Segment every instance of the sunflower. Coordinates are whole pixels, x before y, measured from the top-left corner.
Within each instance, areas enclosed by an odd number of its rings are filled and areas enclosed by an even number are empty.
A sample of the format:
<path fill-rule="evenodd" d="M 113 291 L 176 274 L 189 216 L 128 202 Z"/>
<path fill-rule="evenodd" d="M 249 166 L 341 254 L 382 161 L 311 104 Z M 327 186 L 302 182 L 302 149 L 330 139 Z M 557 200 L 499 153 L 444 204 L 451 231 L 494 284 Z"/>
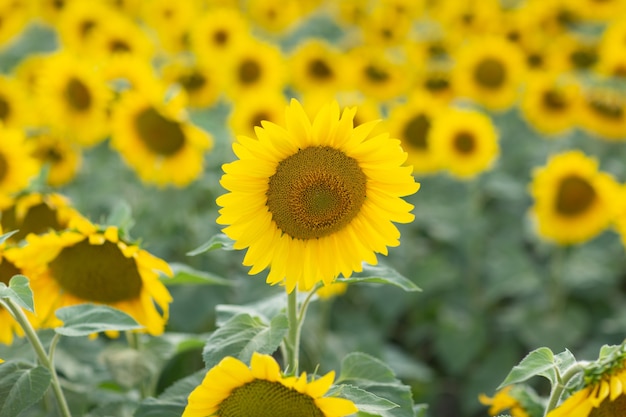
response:
<path fill-rule="evenodd" d="M 419 174 L 429 174 L 440 170 L 440 165 L 433 152 L 433 143 L 431 139 L 431 130 L 434 121 L 445 108 L 440 101 L 423 94 L 415 93 L 406 102 L 391 107 L 387 123 L 391 136 L 400 139 L 403 147 L 408 153 L 408 160 L 413 167 L 414 173 Z"/>
<path fill-rule="evenodd" d="M 594 71 L 599 59 L 599 43 L 596 37 L 575 35 L 568 32 L 552 39 L 547 50 L 547 54 L 548 60 L 547 65 L 551 70 L 559 72 L 566 72 L 585 71 L 589 72 Z"/>
<path fill-rule="evenodd" d="M 619 193 L 619 186 L 611 176 L 598 170 L 598 164 L 596 160 L 577 150 L 574 150 L 552 156 L 546 166 L 536 169 L 529 190 L 535 202 L 530 212 L 537 222 L 537 232 L 543 237 L 563 245 L 581 243 L 593 238 L 604 230 L 614 218 L 616 211 L 614 200 Z"/>
<path fill-rule="evenodd" d="M 584 386 L 570 396 L 557 407 L 548 413 L 547 417 L 621 417 L 626 409 L 626 355 L 622 352 L 616 356 L 612 355 L 605 359 L 594 362 L 585 368 L 583 380 Z"/>
<path fill-rule="evenodd" d="M 186 119 L 182 100 L 173 99 L 166 103 L 159 101 L 156 97 L 152 97 L 133 91 L 127 91 L 115 108 L 113 116 L 113 131 L 110 144 L 137 173 L 142 180 L 160 186 L 171 184 L 181 187 L 187 185 L 202 173 L 205 153 L 212 145 L 212 136 L 190 123 Z"/>
<path fill-rule="evenodd" d="M 162 67 L 163 80 L 167 83 L 179 85 L 186 92 L 189 107 L 194 108 L 202 108 L 210 106 L 217 102 L 221 94 L 223 83 L 215 65 L 200 64 L 192 63 L 181 60 L 172 60 Z"/>
<path fill-rule="evenodd" d="M 96 70 L 95 65 L 81 59 L 77 56 L 67 53 L 58 53 L 47 58 L 41 77 L 37 96 L 41 108 L 45 109 L 46 121 L 52 127 L 83 146 L 91 146 L 103 140 L 108 134 L 107 115 L 106 111 L 109 98 L 109 92 L 102 77 L 100 72 Z"/>
<path fill-rule="evenodd" d="M 429 138 L 432 145 L 432 153 L 436 161 L 453 176 L 463 179 L 470 179 L 490 168 L 499 155 L 498 134 L 490 118 L 483 113 L 476 110 L 465 110 L 449 108 L 434 121 Z"/>
<path fill-rule="evenodd" d="M 626 17 L 621 17 L 609 24 L 603 32 L 598 47 L 599 60 L 598 65 L 598 71 L 609 76 L 626 77 L 626 46 L 623 41 L 626 37 Z"/>
<path fill-rule="evenodd" d="M 43 21 L 49 24 L 56 24 L 64 10 L 69 7 L 73 3 L 81 1 L 79 0 L 35 0 L 35 12 L 37 16 L 43 19 Z"/>
<path fill-rule="evenodd" d="M 190 42 L 192 51 L 199 61 L 210 65 L 214 65 L 216 60 L 228 53 L 232 51 L 239 45 L 246 42 L 250 39 L 250 30 L 248 22 L 237 8 L 218 8 L 204 13 L 194 24 L 190 32 Z"/>
<path fill-rule="evenodd" d="M 496 25 L 502 18 L 501 6 L 499 1 L 495 0 L 470 0 L 461 3 L 454 1 L 446 1 L 440 2 L 441 5 L 435 16 L 442 27 L 446 28 L 446 35 L 454 45 L 459 44 L 467 39 L 491 33 L 496 29 Z"/>
<path fill-rule="evenodd" d="M 10 279 L 15 275 L 22 274 L 21 270 L 14 265 L 14 254 L 21 249 L 14 247 L 7 247 L 6 243 L 4 243 L 0 245 L 0 282 L 8 286 Z M 10 345 L 13 341 L 14 335 L 23 336 L 23 331 L 20 325 L 15 321 L 10 313 L 1 306 L 0 307 L 0 343 Z"/>
<path fill-rule="evenodd" d="M 510 413 L 512 417 L 530 417 L 518 399 L 514 395 L 514 385 L 509 385 L 500 390 L 491 399 L 482 393 L 479 397 L 479 401 L 484 405 L 490 406 L 489 413 L 492 416 L 497 416 L 504 412 Z"/>
<path fill-rule="evenodd" d="M 341 90 L 346 81 L 343 75 L 345 72 L 345 66 L 342 54 L 327 43 L 316 39 L 303 42 L 299 45 L 291 55 L 289 59 L 290 72 L 291 76 L 290 81 L 295 90 L 305 93 L 312 90 L 328 90 L 332 92 Z"/>
<path fill-rule="evenodd" d="M 29 123 L 29 104 L 27 96 L 24 92 L 24 87 L 18 79 L 0 74 L 0 123 L 7 127 L 12 127 L 21 128 Z"/>
<path fill-rule="evenodd" d="M 0 194 L 9 194 L 18 192 L 25 188 L 38 172 L 40 167 L 36 159 L 31 156 L 31 150 L 27 143 L 21 130 L 15 129 L 5 128 L 0 125 L 0 141 L 2 145 L 0 148 Z"/>
<path fill-rule="evenodd" d="M 185 51 L 189 49 L 189 29 L 194 23 L 200 12 L 199 2 L 195 0 L 191 0 L 175 2 L 168 0 L 152 0 L 144 3 L 142 14 L 143 19 L 147 26 L 156 32 L 161 45 L 166 52 L 175 54 Z"/>
<path fill-rule="evenodd" d="M 76 217 L 71 221 L 68 229 L 58 232 L 54 231 L 41 235 L 31 234 L 26 237 L 26 244 L 15 257 L 15 263 L 29 279 L 34 296 L 35 309 L 42 321 L 42 327 L 54 327 L 61 323 L 53 314 L 58 308 L 85 303 L 105 304 L 124 311 L 145 327 L 149 334 L 158 335 L 163 332 L 172 299 L 168 291 L 159 279 L 160 273 L 172 276 L 169 264 L 134 245 L 122 240 L 116 227 L 101 227 L 93 224 L 81 217 Z"/>
<path fill-rule="evenodd" d="M 456 56 L 456 64 L 453 70 L 454 84 L 458 91 L 459 95 L 473 100 L 491 110 L 504 110 L 512 106 L 516 101 L 524 67 L 524 57 L 519 47 L 501 38 L 476 38 L 460 50 Z"/>
<path fill-rule="evenodd" d="M 142 60 L 150 62 L 155 54 L 155 47 L 152 40 L 144 30 L 135 21 L 124 15 L 112 13 L 107 20 L 102 20 L 98 28 L 88 40 L 86 48 L 91 56 L 99 63 L 120 55 L 130 55 Z"/>
<path fill-rule="evenodd" d="M 108 20 L 116 18 L 116 12 L 104 3 L 99 1 L 94 2 L 74 1 L 62 11 L 57 26 L 57 30 L 62 46 L 76 53 L 89 53 L 89 39 L 103 27 Z"/>
<path fill-rule="evenodd" d="M 529 124 L 546 137 L 562 134 L 574 127 L 580 114 L 580 105 L 581 93 L 578 83 L 568 75 L 539 72 L 528 78 L 521 100 L 520 105 L 523 115 Z"/>
<path fill-rule="evenodd" d="M 303 15 L 305 11 L 301 6 L 301 0 L 247 0 L 245 10 L 248 20 L 254 25 L 271 34 L 276 34 L 283 33 L 294 27 Z"/>
<path fill-rule="evenodd" d="M 41 234 L 46 233 L 52 230 L 59 231 L 66 229 L 74 218 L 81 217 L 80 213 L 72 206 L 68 198 L 58 193 L 51 193 L 45 194 L 32 192 L 34 193 L 28 193 L 20 194 L 12 199 L 8 204 L 3 204 L 2 210 L 0 214 L 0 224 L 3 230 L 17 230 L 17 233 L 8 238 L 8 242 L 18 243 L 30 233 Z"/>
<path fill-rule="evenodd" d="M 0 20 L 2 23 L 0 26 L 0 48 L 9 44 L 19 36 L 28 23 L 31 16 L 31 8 L 27 0 L 15 0 L 13 1 L 4 1 L 0 2 Z"/>
<path fill-rule="evenodd" d="M 228 120 L 228 123 L 234 135 L 243 135 L 253 137 L 255 128 L 262 126 L 261 121 L 267 121 L 281 125 L 284 123 L 284 110 L 287 104 L 285 96 L 279 91 L 273 91 L 269 91 L 242 96 L 240 101 L 233 107 Z"/>
<path fill-rule="evenodd" d="M 591 87 L 582 92 L 582 103 L 579 121 L 581 127 L 587 131 L 598 136 L 599 138 L 609 140 L 626 140 L 626 99 L 621 91 L 616 89 L 605 87 Z"/>
<path fill-rule="evenodd" d="M 167 87 L 158 76 L 153 66 L 147 61 L 134 55 L 126 54 L 116 54 L 103 62 L 102 71 L 103 78 L 110 85 L 112 90 L 118 93 L 128 90 L 133 90 L 148 94 L 158 90 L 164 93 Z"/>
<path fill-rule="evenodd" d="M 344 294 L 347 290 L 348 284 L 344 282 L 335 282 L 328 285 L 323 286 L 317 290 L 316 295 L 321 299 L 327 300 Z"/>
<path fill-rule="evenodd" d="M 296 288 L 305 292 L 319 282 L 330 283 L 341 273 L 345 278 L 362 269 L 362 260 L 374 265 L 377 261 L 375 252 L 387 254 L 387 246 L 398 246 L 399 232 L 392 222 L 406 223 L 413 220 L 412 207 L 400 197 L 415 193 L 420 188 L 411 175 L 411 167 L 401 166 L 407 157 L 397 141 L 385 134 L 367 138 L 375 123 L 369 123 L 353 128 L 354 109 L 345 109 L 341 115 L 336 102 L 324 107 L 311 123 L 299 102 L 293 98 L 285 114 L 285 128 L 269 122 L 256 129 L 258 141 L 241 135 L 232 147 L 239 159 L 223 166 L 225 173 L 220 184 L 230 192 L 218 198 L 217 203 L 221 206 L 218 224 L 225 225 L 224 233 L 234 240 L 236 249 L 248 248 L 243 264 L 252 267 L 249 274 L 255 274 L 269 267 L 267 282 L 271 284 L 284 283 L 289 294 Z"/>
<path fill-rule="evenodd" d="M 80 147 L 66 139 L 64 136 L 48 131 L 41 131 L 28 139 L 33 145 L 32 156 L 39 161 L 42 166 L 47 164 L 48 168 L 48 174 L 46 180 L 47 184 L 56 187 L 64 185 L 70 182 L 76 175 L 82 164 L 82 151 Z"/>
<path fill-rule="evenodd" d="M 341 398 L 324 396 L 333 383 L 334 377 L 333 371 L 313 381 L 309 381 L 305 372 L 301 376 L 283 377 L 278 364 L 271 356 L 253 352 L 250 367 L 237 359 L 229 356 L 225 358 L 208 371 L 202 383 L 192 391 L 182 417 L 214 417 L 282 416 L 343 417 L 359 411 L 352 401 Z"/>
<path fill-rule="evenodd" d="M 360 22 L 359 27 L 365 44 L 380 47 L 391 47 L 400 45 L 406 41 L 410 36 L 413 25 L 413 18 L 405 14 L 399 14 L 397 10 L 386 4 L 382 3 L 379 7 L 377 7 Z"/>

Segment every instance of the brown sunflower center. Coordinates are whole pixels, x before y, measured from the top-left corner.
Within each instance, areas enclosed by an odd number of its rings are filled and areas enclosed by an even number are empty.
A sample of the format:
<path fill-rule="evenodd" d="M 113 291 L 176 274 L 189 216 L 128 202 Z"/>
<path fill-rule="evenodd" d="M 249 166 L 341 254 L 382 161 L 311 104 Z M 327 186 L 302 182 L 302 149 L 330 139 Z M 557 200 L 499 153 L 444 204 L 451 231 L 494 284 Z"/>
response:
<path fill-rule="evenodd" d="M 206 77 L 202 74 L 198 72 L 191 72 L 191 73 L 183 75 L 178 79 L 179 82 L 183 87 L 186 91 L 193 92 L 199 90 L 206 85 L 207 81 Z"/>
<path fill-rule="evenodd" d="M 21 270 L 17 268 L 14 264 L 5 258 L 0 261 L 0 282 L 4 283 L 4 284 L 8 285 L 11 278 L 15 275 L 22 274 Z"/>
<path fill-rule="evenodd" d="M 10 167 L 6 158 L 3 154 L 0 153 L 0 182 L 4 181 L 9 172 Z"/>
<path fill-rule="evenodd" d="M 91 106 L 92 102 L 92 95 L 85 83 L 77 78 L 73 77 L 67 82 L 64 93 L 68 103 L 72 109 L 81 112 L 88 110 Z"/>
<path fill-rule="evenodd" d="M 247 85 L 252 84 L 257 82 L 261 76 L 261 68 L 258 62 L 252 59 L 246 59 L 239 65 L 238 72 L 238 76 L 241 83 Z"/>
<path fill-rule="evenodd" d="M 471 154 L 475 150 L 476 146 L 476 139 L 473 134 L 469 132 L 461 131 L 456 134 L 454 138 L 453 144 L 455 149 L 460 153 L 466 155 Z"/>
<path fill-rule="evenodd" d="M 303 149 L 281 161 L 278 165 L 275 174 L 270 177 L 267 195 L 267 205 L 278 228 L 283 232 L 296 239 L 312 239 L 329 235 L 342 229 L 349 224 L 359 212 L 366 197 L 366 178 L 357 161 L 339 150 L 328 146 L 316 146 Z"/>
<path fill-rule="evenodd" d="M 419 114 L 410 119 L 406 124 L 403 131 L 403 136 L 411 146 L 417 149 L 424 150 L 428 149 L 428 144 L 427 137 L 430 130 L 431 124 L 430 118 L 423 114 Z"/>
<path fill-rule="evenodd" d="M 46 146 L 37 149 L 33 154 L 38 160 L 45 162 L 49 162 L 53 165 L 60 163 L 64 160 L 64 155 L 62 151 L 58 149 L 53 146 Z"/>
<path fill-rule="evenodd" d="M 116 38 L 117 39 L 112 39 L 109 44 L 109 49 L 111 53 L 123 53 L 130 52 L 131 48 L 129 44 L 125 40 Z"/>
<path fill-rule="evenodd" d="M 623 107 L 614 102 L 607 100 L 591 99 L 589 102 L 589 106 L 594 113 L 606 119 L 611 120 L 621 120 L 624 115 L 624 111 Z"/>
<path fill-rule="evenodd" d="M 102 303 L 112 303 L 137 299 L 142 289 L 142 279 L 138 271 L 137 265 L 134 259 L 125 257 L 117 245 L 109 241 L 105 241 L 102 245 L 93 245 L 87 239 L 63 249 L 49 265 L 51 274 L 63 289 L 72 295 L 84 300 Z"/>
<path fill-rule="evenodd" d="M 545 108 L 555 111 L 561 111 L 566 109 L 568 104 L 563 94 L 556 90 L 553 89 L 545 91 L 542 95 L 542 102 Z"/>
<path fill-rule="evenodd" d="M 97 24 L 94 20 L 89 19 L 83 20 L 79 26 L 79 31 L 80 37 L 84 39 L 88 37 L 94 30 Z"/>
<path fill-rule="evenodd" d="M 230 394 L 219 406 L 217 417 L 274 417 L 278 416 L 301 417 L 324 417 L 324 413 L 319 408 L 312 397 L 286 387 L 280 383 L 256 379 L 233 390 Z"/>
<path fill-rule="evenodd" d="M 373 65 L 368 65 L 365 69 L 365 74 L 368 79 L 372 82 L 377 84 L 379 83 L 383 83 L 389 80 L 390 76 L 388 72 L 381 68 Z"/>
<path fill-rule="evenodd" d="M 562 180 L 556 195 L 556 211 L 562 215 L 567 216 L 576 216 L 581 214 L 588 210 L 597 197 L 596 192 L 592 186 L 588 181 L 575 175 L 571 175 Z"/>
<path fill-rule="evenodd" d="M 324 60 L 317 58 L 309 62 L 308 72 L 312 77 L 317 79 L 324 80 L 331 78 L 333 74 L 332 70 L 328 64 Z"/>
<path fill-rule="evenodd" d="M 269 114 L 263 111 L 260 111 L 256 113 L 250 118 L 250 126 L 254 127 L 258 126 L 262 126 L 260 122 L 265 121 L 271 120 L 271 118 Z"/>
<path fill-rule="evenodd" d="M 228 42 L 229 38 L 229 32 L 223 29 L 218 29 L 220 30 L 215 31 L 212 36 L 214 43 L 220 46 L 224 45 Z"/>
<path fill-rule="evenodd" d="M 500 60 L 493 58 L 485 58 L 477 64 L 473 73 L 475 81 L 481 86 L 490 89 L 496 89 L 502 86 L 505 81 L 506 75 L 506 69 Z"/>
<path fill-rule="evenodd" d="M 170 156 L 176 154 L 185 145 L 185 136 L 180 123 L 169 119 L 162 115 L 153 108 L 149 107 L 141 111 L 137 116 L 135 120 L 135 127 L 139 138 L 148 148 L 148 149 L 156 154 L 164 156 Z"/>
<path fill-rule="evenodd" d="M 424 87 L 428 90 L 432 92 L 439 92 L 447 90 L 450 88 L 450 83 L 448 79 L 442 76 L 435 76 L 430 77 L 426 79 L 424 83 Z"/>
<path fill-rule="evenodd" d="M 1 225 L 4 230 L 17 230 L 19 231 L 10 238 L 14 241 L 19 241 L 26 237 L 29 233 L 41 234 L 51 230 L 60 230 L 67 226 L 60 223 L 58 219 L 58 212 L 45 203 L 40 203 L 31 207 L 26 213 L 24 217 L 21 221 L 17 220 L 14 207 L 4 210 L 1 215 Z"/>
<path fill-rule="evenodd" d="M 0 96 L 0 120 L 2 121 L 6 121 L 11 113 L 11 109 L 10 105 L 8 101 L 5 97 Z"/>
<path fill-rule="evenodd" d="M 616 400 L 611 401 L 609 397 L 605 398 L 598 408 L 592 409 L 588 416 L 591 417 L 622 417 L 626 408 L 626 394 L 622 393 L 622 394 L 615 399 Z"/>
<path fill-rule="evenodd" d="M 596 63 L 598 59 L 598 54 L 592 49 L 579 49 L 572 52 L 569 57 L 571 62 L 576 68 L 581 69 L 588 69 Z"/>

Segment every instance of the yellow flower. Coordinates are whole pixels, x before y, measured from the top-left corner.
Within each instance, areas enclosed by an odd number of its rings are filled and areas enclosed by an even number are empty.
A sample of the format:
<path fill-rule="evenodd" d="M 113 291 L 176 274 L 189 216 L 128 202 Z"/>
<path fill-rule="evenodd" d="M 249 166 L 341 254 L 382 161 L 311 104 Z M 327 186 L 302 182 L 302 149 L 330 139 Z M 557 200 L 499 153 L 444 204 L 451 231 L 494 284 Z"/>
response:
<path fill-rule="evenodd" d="M 0 138 L 2 145 L 0 148 L 0 194 L 9 194 L 18 192 L 25 188 L 33 177 L 38 173 L 40 167 L 36 159 L 31 156 L 31 148 L 27 143 L 21 130 L 5 128 L 0 125 Z"/>
<path fill-rule="evenodd" d="M 192 51 L 197 58 L 199 62 L 209 65 L 213 65 L 217 59 L 220 59 L 237 48 L 241 44 L 249 41 L 250 37 L 250 29 L 248 23 L 237 8 L 220 8 L 216 9 L 211 9 L 203 14 L 194 24 L 190 32 L 190 46 Z"/>
<path fill-rule="evenodd" d="M 249 21 L 256 26 L 270 33 L 276 34 L 287 31 L 295 25 L 302 16 L 304 10 L 302 9 L 300 0 L 248 0 L 246 3 L 246 13 Z"/>
<path fill-rule="evenodd" d="M 367 138 L 375 123 L 369 123 L 353 128 L 354 109 L 345 109 L 342 115 L 336 102 L 324 107 L 311 123 L 299 102 L 293 99 L 285 114 L 285 128 L 269 122 L 256 129 L 258 140 L 240 136 L 232 148 L 239 159 L 223 166 L 225 173 L 220 184 L 230 192 L 218 198 L 217 203 L 222 207 L 217 223 L 228 226 L 222 230 L 234 240 L 236 249 L 248 248 L 243 264 L 252 267 L 249 274 L 255 274 L 269 267 L 267 282 L 271 284 L 284 283 L 289 293 L 297 288 L 305 292 L 319 282 L 331 283 L 340 273 L 349 278 L 353 271 L 361 271 L 363 260 L 374 265 L 377 261 L 375 253 L 387 254 L 387 246 L 398 246 L 399 232 L 392 222 L 406 223 L 413 220 L 412 207 L 400 197 L 415 193 L 420 188 L 411 175 L 411 167 L 402 167 L 406 157 L 398 141 L 385 134 Z"/>
<path fill-rule="evenodd" d="M 18 79 L 0 75 L 0 123 L 7 127 L 21 128 L 28 124 L 31 118 L 29 116 L 31 112 L 27 96 L 24 93 L 24 87 Z"/>
<path fill-rule="evenodd" d="M 465 110 L 449 108 L 434 121 L 429 138 L 432 145 L 432 153 L 442 168 L 447 169 L 453 176 L 464 179 L 470 179 L 490 168 L 499 154 L 498 135 L 490 118 L 481 112 L 474 110 Z"/>
<path fill-rule="evenodd" d="M 473 100 L 491 110 L 504 110 L 512 106 L 516 101 L 525 64 L 523 55 L 519 47 L 501 38 L 476 38 L 460 50 L 456 56 L 456 64 L 453 71 L 454 84 L 458 91 L 459 95 Z"/>
<path fill-rule="evenodd" d="M 89 41 L 95 33 L 101 30 L 103 26 L 107 24 L 109 20 L 117 18 L 115 11 L 103 2 L 95 2 L 73 1 L 64 9 L 59 18 L 57 29 L 61 44 L 75 53 L 92 53 L 89 50 Z"/>
<path fill-rule="evenodd" d="M 3 23 L 0 27 L 0 48 L 6 46 L 19 36 L 28 23 L 31 16 L 31 6 L 28 0 L 6 1 L 0 1 L 0 19 Z"/>
<path fill-rule="evenodd" d="M 482 404 L 490 406 L 489 413 L 492 416 L 496 416 L 506 412 L 510 413 L 514 417 L 529 417 L 529 415 L 517 399 L 511 393 L 513 386 L 509 385 L 497 392 L 494 397 L 490 398 L 483 394 L 480 394 L 479 399 Z"/>
<path fill-rule="evenodd" d="M 359 25 L 365 44 L 380 47 L 388 47 L 397 46 L 403 43 L 406 39 L 410 37 L 414 19 L 405 14 L 401 14 L 390 5 L 383 3 L 367 14 Z"/>
<path fill-rule="evenodd" d="M 284 110 L 287 104 L 287 101 L 282 92 L 270 90 L 258 93 L 244 94 L 233 108 L 229 117 L 228 123 L 234 135 L 254 136 L 254 128 L 262 126 L 261 121 L 268 121 L 281 125 L 284 121 Z"/>
<path fill-rule="evenodd" d="M 127 16 L 118 13 L 114 13 L 109 16 L 107 20 L 103 20 L 87 41 L 88 45 L 86 47 L 88 53 L 99 62 L 105 61 L 119 55 L 131 55 L 141 60 L 150 61 L 153 57 L 155 48 L 152 40 L 144 30 L 132 19 Z"/>
<path fill-rule="evenodd" d="M 120 239 L 118 229 L 112 226 L 101 228 L 82 218 L 74 218 L 66 230 L 59 232 L 53 231 L 43 235 L 29 234 L 26 239 L 26 244 L 15 257 L 15 263 L 30 280 L 36 310 L 42 327 L 54 327 L 61 323 L 53 314 L 58 308 L 85 303 L 105 304 L 121 310 L 130 315 L 152 335 L 158 335 L 163 332 L 172 299 L 168 291 L 159 279 L 160 272 L 171 276 L 172 272 L 167 263 L 134 245 Z"/>
<path fill-rule="evenodd" d="M 590 239 L 602 232 L 612 221 L 616 213 L 615 195 L 619 195 L 619 186 L 611 176 L 598 170 L 598 165 L 596 160 L 575 149 L 551 157 L 546 166 L 536 169 L 530 189 L 534 202 L 531 213 L 537 223 L 537 231 L 543 237 L 564 245 L 580 243 Z"/>
<path fill-rule="evenodd" d="M 200 12 L 199 2 L 195 0 L 189 0 L 177 2 L 173 2 L 170 0 L 152 0 L 148 2 L 143 2 L 143 10 L 142 17 L 146 24 L 157 34 L 160 44 L 165 51 L 169 53 L 179 53 L 188 49 L 189 45 L 187 41 L 189 36 L 189 29 L 194 23 L 196 18 Z"/>
<path fill-rule="evenodd" d="M 335 282 L 328 285 L 325 285 L 317 290 L 316 295 L 321 299 L 328 299 L 333 298 L 337 296 L 342 295 L 347 291 L 348 284 L 344 282 Z"/>
<path fill-rule="evenodd" d="M 601 139 L 610 140 L 626 140 L 626 100 L 621 90 L 597 87 L 592 87 L 582 92 L 583 97 L 579 121 L 580 126 L 588 132 L 597 136 Z"/>
<path fill-rule="evenodd" d="M 332 92 L 342 89 L 345 82 L 345 66 L 343 56 L 338 50 L 336 50 L 330 45 L 319 40 L 309 40 L 299 45 L 292 54 L 289 60 L 291 77 L 290 81 L 295 89 L 300 92 L 316 91 L 321 90 L 328 90 Z"/>
<path fill-rule="evenodd" d="M 334 371 L 330 372 L 324 376 L 309 382 L 305 372 L 298 377 L 282 377 L 278 363 L 270 356 L 256 353 L 252 355 L 250 368 L 234 357 L 227 357 L 208 371 L 202 383 L 192 391 L 182 417 L 247 417 L 253 415 L 262 417 L 290 416 L 341 417 L 356 413 L 359 409 L 348 399 L 324 396 L 333 383 Z"/>
<path fill-rule="evenodd" d="M 162 67 L 163 81 L 169 84 L 175 84 L 184 90 L 188 100 L 188 104 L 190 108 L 202 108 L 210 106 L 217 102 L 222 92 L 223 83 L 219 74 L 214 65 L 200 64 L 185 62 L 181 60 L 177 61 L 172 60 Z"/>
<path fill-rule="evenodd" d="M 57 133 L 42 131 L 28 139 L 33 145 L 32 156 L 38 160 L 41 165 L 48 164 L 48 175 L 46 179 L 47 183 L 52 186 L 60 186 L 69 183 L 76 175 L 82 163 L 82 156 L 80 147 L 66 139 L 64 136 Z"/>
<path fill-rule="evenodd" d="M 212 137 L 186 120 L 185 113 L 182 100 L 173 99 L 166 103 L 159 102 L 156 97 L 150 98 L 144 94 L 128 90 L 116 106 L 113 117 L 113 132 L 110 145 L 119 152 L 123 158 L 138 174 L 143 181 L 161 186 L 172 184 L 179 187 L 187 185 L 202 173 L 205 152 L 212 146 Z"/>
<path fill-rule="evenodd" d="M 8 285 L 11 278 L 15 275 L 22 274 L 22 270 L 15 266 L 14 259 L 14 255 L 21 249 L 13 247 L 7 247 L 6 243 L 0 244 L 0 282 Z M 10 313 L 1 306 L 0 307 L 0 343 L 10 345 L 13 341 L 14 335 L 23 336 L 23 331 L 20 325 L 15 321 Z M 33 315 L 28 314 L 29 319 L 33 319 Z M 0 234 L 2 230 L 0 229 Z"/>

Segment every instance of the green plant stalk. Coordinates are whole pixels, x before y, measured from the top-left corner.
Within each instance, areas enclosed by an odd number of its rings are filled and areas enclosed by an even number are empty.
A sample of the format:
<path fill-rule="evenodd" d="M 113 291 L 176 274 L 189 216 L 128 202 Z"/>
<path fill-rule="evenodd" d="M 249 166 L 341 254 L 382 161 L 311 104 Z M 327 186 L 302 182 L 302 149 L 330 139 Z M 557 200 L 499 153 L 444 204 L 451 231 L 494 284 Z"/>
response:
<path fill-rule="evenodd" d="M 47 353 L 30 322 L 20 307 L 14 303 L 11 299 L 3 299 L 0 303 L 4 305 L 21 327 L 34 350 L 41 364 L 47 368 L 51 374 L 51 383 L 60 412 L 63 417 L 72 417 L 61 387 L 59 379 L 53 364 L 54 345 L 56 345 L 56 341 L 53 345 L 49 356 Z"/>
<path fill-rule="evenodd" d="M 575 375 L 584 370 L 580 362 L 576 364 L 567 369 L 561 377 L 557 371 L 558 382 L 552 387 L 551 393 L 544 413 L 544 417 L 548 415 L 550 411 L 557 407 L 558 403 L 563 392 L 567 384 Z"/>
<path fill-rule="evenodd" d="M 137 332 L 129 331 L 125 332 L 129 347 L 137 351 L 141 351 L 141 343 L 140 336 Z M 152 396 L 152 390 L 151 386 L 154 385 L 150 382 L 146 382 L 145 379 L 140 382 L 139 387 L 140 395 L 142 399 Z"/>
<path fill-rule="evenodd" d="M 285 340 L 285 345 L 287 353 L 287 369 L 290 374 L 297 375 L 298 371 L 299 363 L 300 328 L 300 324 L 298 315 L 297 300 L 297 291 L 295 290 L 287 294 L 287 310 L 288 328 L 289 326 L 286 342 Z"/>

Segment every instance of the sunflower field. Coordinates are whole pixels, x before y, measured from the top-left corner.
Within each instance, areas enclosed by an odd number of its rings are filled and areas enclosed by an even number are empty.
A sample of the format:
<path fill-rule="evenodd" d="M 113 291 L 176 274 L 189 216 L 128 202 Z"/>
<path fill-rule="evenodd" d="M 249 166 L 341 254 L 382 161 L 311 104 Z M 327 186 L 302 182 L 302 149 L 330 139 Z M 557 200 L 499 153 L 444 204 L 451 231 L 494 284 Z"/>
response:
<path fill-rule="evenodd" d="M 626 417 L 626 0 L 0 0 L 0 417 Z"/>

